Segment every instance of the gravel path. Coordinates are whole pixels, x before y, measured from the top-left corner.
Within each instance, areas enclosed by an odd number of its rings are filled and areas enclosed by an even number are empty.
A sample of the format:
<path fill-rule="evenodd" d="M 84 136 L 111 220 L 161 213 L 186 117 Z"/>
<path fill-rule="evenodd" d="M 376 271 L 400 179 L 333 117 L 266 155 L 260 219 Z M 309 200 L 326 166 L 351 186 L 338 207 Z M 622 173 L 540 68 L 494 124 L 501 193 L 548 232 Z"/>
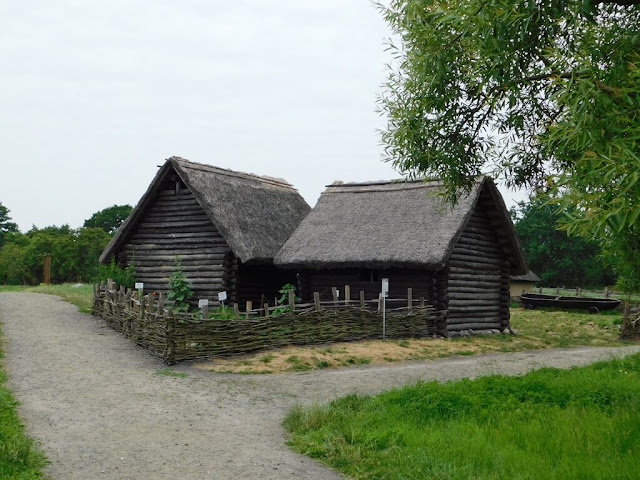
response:
<path fill-rule="evenodd" d="M 55 480 L 94 479 L 338 479 L 337 474 L 288 449 L 280 421 L 294 403 L 322 402 L 351 392 L 372 393 L 418 380 L 463 378 L 496 373 L 517 374 L 543 366 L 568 367 L 640 351 L 640 346 L 617 348 L 583 348 L 488 355 L 412 363 L 381 367 L 376 366 L 281 375 L 233 375 L 213 374 L 183 365 L 172 369 L 187 376 L 179 377 L 157 374 L 163 365 L 105 326 L 101 320 L 78 312 L 76 308 L 54 296 L 25 293 L 0 293 L 0 319 L 6 340 L 6 366 L 10 379 L 9 384 L 21 405 L 20 412 L 30 435 L 38 439 L 51 462 L 46 472 Z"/>

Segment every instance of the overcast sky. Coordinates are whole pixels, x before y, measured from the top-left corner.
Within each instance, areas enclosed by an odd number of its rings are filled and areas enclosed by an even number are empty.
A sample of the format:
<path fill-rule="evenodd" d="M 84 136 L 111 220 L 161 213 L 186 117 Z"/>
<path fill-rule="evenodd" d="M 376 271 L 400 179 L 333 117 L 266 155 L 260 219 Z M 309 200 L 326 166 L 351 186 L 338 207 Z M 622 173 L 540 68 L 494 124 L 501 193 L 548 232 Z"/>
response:
<path fill-rule="evenodd" d="M 0 137 L 3 179 L 0 198 L 22 230 L 66 223 L 77 228 L 94 212 L 114 204 L 136 203 L 165 159 L 173 155 L 226 168 L 284 178 L 294 185 L 313 207 L 325 185 L 335 180 L 354 181 L 398 178 L 391 166 L 381 161 L 382 151 L 378 131 L 385 123 L 376 111 L 376 97 L 386 76 L 385 42 L 390 33 L 379 12 L 368 0 L 238 0 L 231 2 L 196 0 L 113 0 L 97 2 L 34 0 L 29 1 L 7 0 L 0 3 Z"/>

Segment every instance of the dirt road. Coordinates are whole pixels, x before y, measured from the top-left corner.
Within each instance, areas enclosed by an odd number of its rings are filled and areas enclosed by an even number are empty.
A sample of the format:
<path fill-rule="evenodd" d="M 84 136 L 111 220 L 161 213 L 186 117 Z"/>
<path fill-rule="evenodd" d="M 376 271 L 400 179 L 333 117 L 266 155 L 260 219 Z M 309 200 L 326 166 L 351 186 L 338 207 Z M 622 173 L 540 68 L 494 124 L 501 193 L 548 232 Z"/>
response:
<path fill-rule="evenodd" d="M 179 377 L 162 374 L 163 365 L 105 326 L 101 320 L 78 312 L 74 306 L 48 295 L 24 293 L 0 293 L 0 319 L 6 340 L 6 366 L 10 379 L 9 384 L 21 404 L 20 412 L 30 435 L 37 439 L 51 462 L 46 473 L 58 480 L 89 479 L 337 479 L 337 474 L 288 449 L 280 422 L 290 407 L 296 403 L 322 402 L 351 392 L 372 393 L 419 380 L 471 377 L 495 373 L 516 374 L 544 366 L 569 367 L 640 351 L 640 346 L 617 348 L 586 348 L 487 355 L 377 367 L 363 367 L 281 375 L 235 375 L 213 374 L 183 365 L 171 370 L 186 375 Z"/>

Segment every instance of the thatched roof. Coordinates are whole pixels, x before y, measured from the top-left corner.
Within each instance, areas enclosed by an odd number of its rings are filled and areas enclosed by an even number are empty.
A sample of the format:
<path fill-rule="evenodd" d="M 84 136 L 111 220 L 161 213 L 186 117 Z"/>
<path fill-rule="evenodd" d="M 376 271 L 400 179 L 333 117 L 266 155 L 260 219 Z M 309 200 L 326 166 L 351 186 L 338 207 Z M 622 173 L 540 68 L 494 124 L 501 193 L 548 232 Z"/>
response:
<path fill-rule="evenodd" d="M 407 182 L 383 182 L 343 184 L 337 181 L 324 191 L 317 204 L 292 235 L 275 258 L 276 265 L 292 268 L 390 268 L 394 267 L 439 269 L 443 268 L 483 191 L 489 193 L 493 207 L 498 236 L 504 239 L 501 244 L 510 263 L 513 273 L 524 273 L 528 270 L 518 238 L 501 196 L 491 179 L 482 178 L 468 195 L 464 195 L 453 209 L 444 203 L 437 194 L 442 185 L 438 182 L 411 181 Z"/>
<path fill-rule="evenodd" d="M 541 281 L 541 278 L 536 274 L 533 271 L 529 270 L 527 274 L 521 275 L 512 275 L 510 278 L 511 281 L 515 281 L 526 282 L 536 283 Z"/>
<path fill-rule="evenodd" d="M 145 207 L 153 200 L 155 193 L 166 177 L 175 171 L 202 207 L 234 253 L 243 263 L 252 262 L 270 262 L 291 234 L 311 209 L 296 189 L 284 180 L 265 176 L 259 176 L 192 162 L 178 157 L 170 157 L 161 168 L 145 193 L 125 222 L 120 227 L 100 258 L 100 262 L 106 262 L 117 252 L 120 246 L 144 214 Z"/>

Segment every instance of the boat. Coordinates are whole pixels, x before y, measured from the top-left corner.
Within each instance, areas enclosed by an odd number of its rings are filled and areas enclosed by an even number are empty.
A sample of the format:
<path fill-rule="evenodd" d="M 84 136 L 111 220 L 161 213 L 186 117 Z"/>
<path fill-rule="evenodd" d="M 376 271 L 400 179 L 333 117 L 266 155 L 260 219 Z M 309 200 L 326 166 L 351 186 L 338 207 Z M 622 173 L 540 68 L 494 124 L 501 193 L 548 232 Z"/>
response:
<path fill-rule="evenodd" d="M 617 299 L 605 298 L 581 297 L 572 297 L 530 293 L 523 293 L 520 297 L 522 303 L 526 308 L 530 309 L 538 307 L 549 307 L 567 309 L 580 309 L 587 310 L 591 313 L 597 313 L 603 310 L 612 310 L 616 308 L 620 305 L 621 301 Z"/>

